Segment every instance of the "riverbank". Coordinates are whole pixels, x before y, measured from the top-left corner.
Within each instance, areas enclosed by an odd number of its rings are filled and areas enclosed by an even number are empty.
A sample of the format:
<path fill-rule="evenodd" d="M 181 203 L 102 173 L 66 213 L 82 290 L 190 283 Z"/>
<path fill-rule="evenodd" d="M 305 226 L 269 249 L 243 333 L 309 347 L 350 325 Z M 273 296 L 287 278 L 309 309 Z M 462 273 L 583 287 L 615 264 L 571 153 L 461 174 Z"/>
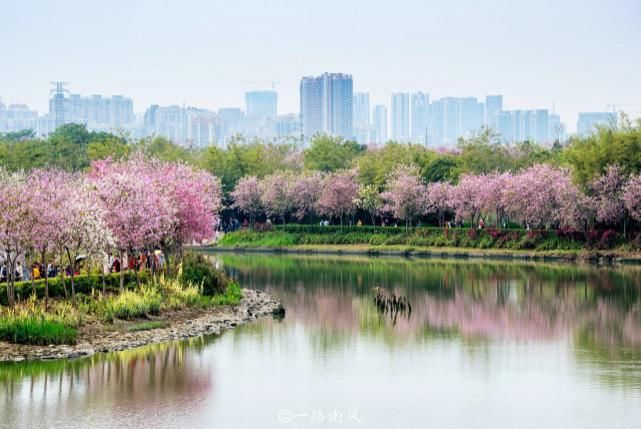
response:
<path fill-rule="evenodd" d="M 535 251 L 500 249 L 477 249 L 450 247 L 420 247 L 399 245 L 395 246 L 343 245 L 297 245 L 272 247 L 268 246 L 229 246 L 213 245 L 205 247 L 198 247 L 199 250 L 207 251 L 230 252 L 281 253 L 304 254 L 353 255 L 387 256 L 453 258 L 512 260 L 554 261 L 577 262 L 608 263 L 641 264 L 641 253 L 633 252 L 588 250 L 557 250 Z"/>
<path fill-rule="evenodd" d="M 311 225 L 285 225 L 266 231 L 241 230 L 223 235 L 211 248 L 221 251 L 246 251 L 339 254 L 393 255 L 398 256 L 534 260 L 641 263 L 641 254 L 636 241 L 627 240 L 619 234 L 602 231 L 583 233 L 569 231 L 543 230 L 449 228 L 422 227 L 409 229 L 388 227 L 323 227 Z"/>
<path fill-rule="evenodd" d="M 226 305 L 201 308 L 193 308 L 164 312 L 155 317 L 151 316 L 145 319 L 117 320 L 112 323 L 93 321 L 80 327 L 76 345 L 52 345 L 46 346 L 28 345 L 0 342 L 0 362 L 31 360 L 43 360 L 73 358 L 91 355 L 95 353 L 117 351 L 134 348 L 149 344 L 178 340 L 208 334 L 218 334 L 223 331 L 265 316 L 283 314 L 284 310 L 280 301 L 263 292 L 243 288 L 243 297 L 238 305 L 232 306 Z"/>

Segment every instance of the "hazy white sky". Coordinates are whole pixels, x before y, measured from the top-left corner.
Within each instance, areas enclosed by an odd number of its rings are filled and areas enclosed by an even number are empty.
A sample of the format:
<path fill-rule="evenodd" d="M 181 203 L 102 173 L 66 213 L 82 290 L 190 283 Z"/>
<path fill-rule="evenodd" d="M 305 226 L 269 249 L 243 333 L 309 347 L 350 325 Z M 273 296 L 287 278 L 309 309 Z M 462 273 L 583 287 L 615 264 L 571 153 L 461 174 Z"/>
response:
<path fill-rule="evenodd" d="M 0 0 L 0 95 L 5 102 L 23 102 L 46 113 L 50 80 L 69 81 L 68 88 L 75 93 L 121 94 L 133 97 L 135 112 L 142 112 L 150 104 L 186 104 L 213 109 L 229 106 L 244 106 L 244 91 L 270 87 L 272 79 L 279 82 L 279 113 L 298 112 L 298 84 L 301 76 L 326 72 L 352 73 L 355 90 L 371 92 L 371 103 L 389 104 L 390 92 L 426 90 L 434 98 L 450 95 L 483 97 L 489 93 L 501 93 L 506 108 L 551 108 L 553 97 L 564 122 L 574 130 L 577 111 L 606 111 L 606 104 L 615 104 L 632 111 L 641 111 L 641 0 L 502 1 L 364 0 L 278 0 L 70 1 Z"/>

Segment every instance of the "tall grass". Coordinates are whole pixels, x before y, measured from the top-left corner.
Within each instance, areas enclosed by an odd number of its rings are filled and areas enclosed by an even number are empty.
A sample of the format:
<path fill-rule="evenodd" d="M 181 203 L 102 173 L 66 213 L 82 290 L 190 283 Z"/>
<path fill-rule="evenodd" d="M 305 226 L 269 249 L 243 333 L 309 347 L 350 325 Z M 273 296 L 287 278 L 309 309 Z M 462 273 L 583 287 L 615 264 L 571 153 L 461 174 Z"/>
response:
<path fill-rule="evenodd" d="M 14 343 L 39 345 L 60 344 L 75 344 L 78 332 L 77 327 L 81 320 L 81 314 L 68 303 L 58 303 L 52 304 L 51 308 L 47 310 L 33 298 L 24 303 L 12 308 L 0 308 L 0 339 Z"/>
<path fill-rule="evenodd" d="M 115 319 L 128 319 L 144 317 L 148 315 L 155 315 L 159 313 L 162 305 L 162 296 L 156 288 L 150 285 L 144 285 L 135 291 L 125 291 L 118 295 L 105 297 L 96 302 L 96 313 L 102 317 L 105 321 L 112 321 Z"/>

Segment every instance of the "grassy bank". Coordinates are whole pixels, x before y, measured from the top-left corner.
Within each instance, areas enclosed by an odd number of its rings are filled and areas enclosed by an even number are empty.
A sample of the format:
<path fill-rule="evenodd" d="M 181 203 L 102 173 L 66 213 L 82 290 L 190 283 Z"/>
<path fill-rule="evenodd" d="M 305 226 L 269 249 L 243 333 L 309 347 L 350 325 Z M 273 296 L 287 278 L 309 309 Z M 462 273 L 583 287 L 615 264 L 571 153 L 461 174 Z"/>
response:
<path fill-rule="evenodd" d="M 446 230 L 441 228 L 412 228 L 407 231 L 403 228 L 339 227 L 299 226 L 291 225 L 264 232 L 245 230 L 228 233 L 219 240 L 217 247 L 233 249 L 273 249 L 306 252 L 353 253 L 367 253 L 461 255 L 477 256 L 552 257 L 567 259 L 588 258 L 592 255 L 636 255 L 635 244 L 624 240 L 622 236 L 610 231 L 586 233 L 563 231 L 532 231 L 516 229 L 487 229 L 451 228 Z"/>
<path fill-rule="evenodd" d="M 117 321 L 153 318 L 166 312 L 189 309 L 205 309 L 213 306 L 238 304 L 242 298 L 242 291 L 237 284 L 218 271 L 202 256 L 189 256 L 184 259 L 189 262 L 185 268 L 179 267 L 175 275 L 160 275 L 152 277 L 142 272 L 139 286 L 131 273 L 126 275 L 126 289 L 120 293 L 116 276 L 109 280 L 105 294 L 102 293 L 102 277 L 92 274 L 76 277 L 77 299 L 75 305 L 66 298 L 59 279 L 50 279 L 50 294 L 52 298 L 47 307 L 42 297 L 44 287 L 43 281 L 35 282 L 36 294 L 32 293 L 32 283 L 26 282 L 17 284 L 18 296 L 28 296 L 13 307 L 0 305 L 0 340 L 22 344 L 48 345 L 53 344 L 75 344 L 83 328 L 92 324 L 107 325 Z M 149 321 L 149 326 L 143 325 L 138 330 L 153 329 L 154 321 Z"/>

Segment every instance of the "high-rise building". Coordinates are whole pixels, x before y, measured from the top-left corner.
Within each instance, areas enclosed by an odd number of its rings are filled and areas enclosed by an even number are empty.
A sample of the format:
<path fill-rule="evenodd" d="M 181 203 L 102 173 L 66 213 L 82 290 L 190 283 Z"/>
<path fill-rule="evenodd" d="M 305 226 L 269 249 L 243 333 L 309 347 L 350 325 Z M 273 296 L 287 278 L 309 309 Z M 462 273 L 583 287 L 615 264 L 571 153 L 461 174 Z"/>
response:
<path fill-rule="evenodd" d="M 384 144 L 387 140 L 387 108 L 383 105 L 376 105 L 373 109 L 373 124 L 374 136 L 372 136 L 372 140 L 379 144 Z"/>
<path fill-rule="evenodd" d="M 100 95 L 83 96 L 79 94 L 70 94 L 67 98 L 62 94 L 57 93 L 50 99 L 49 108 L 49 112 L 51 116 L 63 121 L 63 123 L 74 123 L 86 125 L 89 130 L 108 131 L 123 127 L 126 128 L 134 124 L 133 102 L 131 98 L 125 97 L 121 95 L 115 95 L 111 97 L 104 97 Z M 57 111 L 62 108 L 62 112 Z"/>
<path fill-rule="evenodd" d="M 551 143 L 558 142 L 562 142 L 566 140 L 566 131 L 565 124 L 562 123 L 559 115 L 553 113 L 548 115 L 548 142 Z"/>
<path fill-rule="evenodd" d="M 503 95 L 487 95 L 485 101 L 485 116 L 484 125 L 491 129 L 496 130 L 497 128 L 498 113 L 503 110 Z"/>
<path fill-rule="evenodd" d="M 469 136 L 480 129 L 483 125 L 484 121 L 484 103 L 478 103 L 477 98 L 471 97 L 462 98 L 452 97 L 446 97 L 432 102 L 431 129 L 431 141 L 434 145 L 441 146 L 452 146 L 457 144 L 459 138 Z"/>
<path fill-rule="evenodd" d="M 612 112 L 581 112 L 578 114 L 577 129 L 577 134 L 581 136 L 587 136 L 596 132 L 598 126 L 608 127 L 609 126 L 616 126 L 617 120 L 616 114 Z"/>
<path fill-rule="evenodd" d="M 430 128 L 429 130 L 430 120 L 430 105 L 429 94 L 421 92 L 411 94 L 411 128 L 410 133 L 412 141 L 421 144 L 427 144 L 429 140 Z"/>
<path fill-rule="evenodd" d="M 354 137 L 357 142 L 361 144 L 365 144 L 369 143 L 370 137 L 370 112 L 369 93 L 354 93 L 353 98 L 353 119 Z"/>
<path fill-rule="evenodd" d="M 247 118 L 275 118 L 277 115 L 277 106 L 278 96 L 275 91 L 251 91 L 245 93 L 246 111 Z"/>
<path fill-rule="evenodd" d="M 520 110 L 502 111 L 497 114 L 497 132 L 499 133 L 501 140 L 508 143 L 530 141 L 538 143 L 545 143 L 550 141 L 550 127 L 548 109 L 538 109 L 536 110 Z"/>
<path fill-rule="evenodd" d="M 409 141 L 410 137 L 409 128 L 410 115 L 409 106 L 409 93 L 393 93 L 391 97 L 391 125 L 392 139 L 398 141 Z"/>
<path fill-rule="evenodd" d="M 0 104 L 0 133 L 15 132 L 27 130 L 31 130 L 37 133 L 38 131 L 38 112 L 30 109 L 26 104 L 10 104 L 8 107 L 1 103 Z"/>
<path fill-rule="evenodd" d="M 353 138 L 353 81 L 351 75 L 339 73 L 327 73 L 316 77 L 303 77 L 300 83 L 300 112 L 304 139 L 310 139 L 314 134 L 321 133 L 338 136 L 348 139 Z"/>

